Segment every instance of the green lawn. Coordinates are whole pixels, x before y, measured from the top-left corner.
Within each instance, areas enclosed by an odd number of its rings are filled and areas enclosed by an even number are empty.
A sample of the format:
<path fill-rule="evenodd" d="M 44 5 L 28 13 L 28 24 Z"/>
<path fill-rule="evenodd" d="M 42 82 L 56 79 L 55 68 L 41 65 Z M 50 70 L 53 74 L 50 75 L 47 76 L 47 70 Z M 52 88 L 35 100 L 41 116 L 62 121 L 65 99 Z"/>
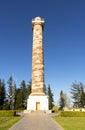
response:
<path fill-rule="evenodd" d="M 55 121 L 57 121 L 64 129 L 65 130 L 85 130 L 85 117 L 53 117 Z"/>
<path fill-rule="evenodd" d="M 23 117 L 0 117 L 0 130 L 8 130 L 13 124 L 14 126 L 14 122 L 15 123 L 21 119 Z"/>

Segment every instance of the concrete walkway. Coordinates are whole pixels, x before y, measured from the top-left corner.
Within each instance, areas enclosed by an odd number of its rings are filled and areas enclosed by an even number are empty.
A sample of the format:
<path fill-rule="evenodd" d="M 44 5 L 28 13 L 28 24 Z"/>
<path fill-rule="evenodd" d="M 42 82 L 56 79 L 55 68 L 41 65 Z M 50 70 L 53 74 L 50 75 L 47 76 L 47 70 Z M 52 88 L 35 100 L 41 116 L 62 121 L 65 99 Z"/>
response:
<path fill-rule="evenodd" d="M 60 127 L 59 124 L 54 121 L 50 115 L 51 114 L 40 113 L 36 112 L 32 112 L 34 113 L 25 114 L 24 118 L 22 119 L 11 128 L 8 130 L 62 130 L 64 129 Z"/>

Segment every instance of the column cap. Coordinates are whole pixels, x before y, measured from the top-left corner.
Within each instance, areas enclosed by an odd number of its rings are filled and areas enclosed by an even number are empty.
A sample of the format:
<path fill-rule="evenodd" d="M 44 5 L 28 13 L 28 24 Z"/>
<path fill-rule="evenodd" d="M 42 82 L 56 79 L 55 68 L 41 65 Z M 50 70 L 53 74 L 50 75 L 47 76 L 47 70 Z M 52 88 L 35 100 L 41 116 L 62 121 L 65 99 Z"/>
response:
<path fill-rule="evenodd" d="M 42 28 L 44 28 L 44 24 L 45 22 L 43 18 L 39 17 L 34 17 L 36 18 L 32 19 L 32 30 L 35 24 L 36 25 L 42 25 Z"/>

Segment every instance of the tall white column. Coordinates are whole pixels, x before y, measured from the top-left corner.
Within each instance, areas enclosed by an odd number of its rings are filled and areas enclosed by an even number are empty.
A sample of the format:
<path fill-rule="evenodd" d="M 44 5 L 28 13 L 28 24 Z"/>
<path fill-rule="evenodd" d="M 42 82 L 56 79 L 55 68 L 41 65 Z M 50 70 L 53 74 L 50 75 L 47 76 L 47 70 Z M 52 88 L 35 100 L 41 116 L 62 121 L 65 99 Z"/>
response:
<path fill-rule="evenodd" d="M 39 17 L 36 17 L 36 18 L 32 20 L 32 24 L 33 36 L 33 42 L 32 46 L 33 44 L 32 48 L 33 46 L 32 51 L 32 95 L 35 94 L 39 94 L 40 96 L 40 93 L 44 95 L 45 95 L 43 89 L 44 91 L 44 65 L 43 50 L 43 32 L 44 24 L 44 20 Z"/>
<path fill-rule="evenodd" d="M 44 60 L 43 45 L 43 34 L 44 24 L 44 20 L 42 18 L 38 17 L 36 17 L 36 18 L 32 20 L 32 24 L 33 36 L 32 53 L 32 86 L 31 90 L 32 90 L 30 95 L 27 101 L 27 110 L 48 110 L 48 97 L 45 95 L 44 90 Z"/>

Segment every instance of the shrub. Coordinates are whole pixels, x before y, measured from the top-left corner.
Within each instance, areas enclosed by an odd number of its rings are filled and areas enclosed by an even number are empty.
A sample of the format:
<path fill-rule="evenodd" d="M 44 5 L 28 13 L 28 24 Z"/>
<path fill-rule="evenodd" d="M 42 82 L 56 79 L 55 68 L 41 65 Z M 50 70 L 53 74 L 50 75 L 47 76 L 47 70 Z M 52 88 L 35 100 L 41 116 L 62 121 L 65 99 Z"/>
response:
<path fill-rule="evenodd" d="M 64 117 L 85 117 L 85 112 L 81 112 L 69 111 L 60 111 L 59 114 L 59 116 Z"/>

